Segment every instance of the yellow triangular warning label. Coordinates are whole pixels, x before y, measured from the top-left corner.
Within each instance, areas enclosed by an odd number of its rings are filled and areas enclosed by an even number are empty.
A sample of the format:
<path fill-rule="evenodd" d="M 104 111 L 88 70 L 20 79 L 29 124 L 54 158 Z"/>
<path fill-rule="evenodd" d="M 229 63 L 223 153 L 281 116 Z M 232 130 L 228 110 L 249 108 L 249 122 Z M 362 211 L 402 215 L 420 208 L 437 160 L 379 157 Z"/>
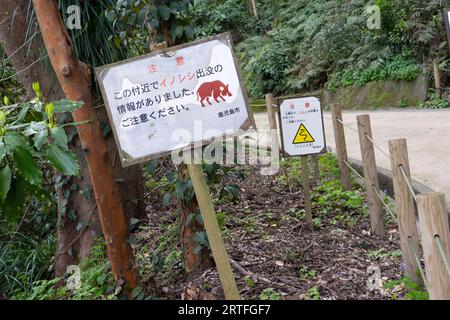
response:
<path fill-rule="evenodd" d="M 301 124 L 299 128 L 293 141 L 293 144 L 295 144 L 310 143 L 315 142 L 315 140 L 303 124 Z"/>

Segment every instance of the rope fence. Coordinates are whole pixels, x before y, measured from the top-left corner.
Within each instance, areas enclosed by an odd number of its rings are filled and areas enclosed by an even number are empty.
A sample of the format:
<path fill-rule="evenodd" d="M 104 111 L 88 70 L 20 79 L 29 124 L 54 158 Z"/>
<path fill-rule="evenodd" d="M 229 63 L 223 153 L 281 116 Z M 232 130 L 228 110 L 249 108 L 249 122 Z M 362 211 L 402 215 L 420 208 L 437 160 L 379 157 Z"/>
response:
<path fill-rule="evenodd" d="M 373 145 L 376 148 L 385 156 L 389 159 L 390 159 L 390 156 L 377 144 L 375 142 L 369 135 L 365 134 L 365 136 Z M 342 120 L 338 119 L 337 118 L 337 122 L 338 122 L 344 127 L 358 134 L 359 134 L 359 131 L 356 129 L 344 123 Z M 325 116 L 323 117 L 329 120 L 332 120 L 332 118 L 326 117 Z"/>
<path fill-rule="evenodd" d="M 337 104 L 332 107 L 332 118 L 324 116 L 324 118 L 332 121 L 336 143 L 336 153 L 339 158 L 341 169 L 341 181 L 347 181 L 351 172 L 371 187 L 367 192 L 368 201 L 378 198 L 380 203 L 369 209 L 373 215 L 379 219 L 383 210 L 397 222 L 400 238 L 403 262 L 405 266 L 405 275 L 418 283 L 423 282 L 431 299 L 450 299 L 450 270 L 449 249 L 447 245 L 449 229 L 444 194 L 435 192 L 421 196 L 418 202 L 418 196 L 414 190 L 409 172 L 407 145 L 406 139 L 397 139 L 389 140 L 389 153 L 375 141 L 372 135 L 369 114 L 357 116 L 358 125 L 357 129 L 343 122 L 341 107 Z M 395 195 L 396 208 L 392 208 L 392 203 L 385 198 L 386 193 L 378 188 L 378 176 L 374 148 L 390 161 L 392 168 L 399 168 L 391 173 Z M 347 156 L 347 148 L 344 129 L 348 129 L 364 138 L 360 138 L 362 163 L 365 173 L 364 178 L 349 162 Z M 368 133 L 361 133 L 361 127 Z M 371 217 L 371 224 L 377 221 Z M 419 215 L 419 225 L 415 223 Z"/>
<path fill-rule="evenodd" d="M 345 160 L 343 160 L 343 163 L 358 177 L 362 180 L 364 180 L 364 178 Z"/>
<path fill-rule="evenodd" d="M 385 202 L 385 201 L 379 190 L 377 190 L 373 184 L 372 187 L 372 188 L 375 193 L 380 200 L 383 205 L 384 206 L 386 210 L 397 223 L 398 224 L 397 216 L 393 212 L 389 206 L 389 204 Z"/>
<path fill-rule="evenodd" d="M 377 144 L 375 142 L 369 135 L 365 134 L 365 137 L 371 142 L 373 146 L 379 150 L 383 155 L 389 159 L 390 159 L 390 156 Z"/>
<path fill-rule="evenodd" d="M 336 120 L 340 123 L 340 124 L 346 128 L 347 128 L 354 132 L 359 134 L 358 130 L 346 124 L 342 121 L 339 119 Z"/>
<path fill-rule="evenodd" d="M 417 267 L 420 273 L 420 275 L 424 284 L 427 284 L 427 279 L 423 270 L 421 260 L 417 254 L 415 248 L 414 250 L 414 245 L 412 241 L 412 237 L 410 236 L 408 236 L 408 243 L 410 248 L 410 252 L 412 252 L 414 256 Z"/>
<path fill-rule="evenodd" d="M 441 242 L 440 237 L 439 235 L 435 235 L 434 240 L 435 238 L 436 245 L 440 254 L 448 275 L 450 279 L 450 266 L 448 261 L 449 261 L 445 254 L 445 252 Z"/>
<path fill-rule="evenodd" d="M 412 196 L 415 202 L 417 203 L 417 196 L 412 186 L 411 182 L 406 173 L 402 165 L 399 166 L 400 170 L 400 171 L 407 185 L 408 189 Z"/>

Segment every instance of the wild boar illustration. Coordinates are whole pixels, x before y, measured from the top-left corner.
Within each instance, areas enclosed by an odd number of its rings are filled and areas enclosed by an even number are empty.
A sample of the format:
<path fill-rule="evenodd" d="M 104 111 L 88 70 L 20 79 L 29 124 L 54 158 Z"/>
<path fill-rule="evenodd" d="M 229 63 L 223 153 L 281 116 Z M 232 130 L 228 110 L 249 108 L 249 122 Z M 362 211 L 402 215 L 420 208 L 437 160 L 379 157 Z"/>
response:
<path fill-rule="evenodd" d="M 212 96 L 216 102 L 219 103 L 221 102 L 217 99 L 220 98 L 225 102 L 224 97 L 228 96 L 232 96 L 229 90 L 229 86 L 218 80 L 210 82 L 206 82 L 201 85 L 200 86 L 197 91 L 197 101 L 200 101 L 202 107 L 205 107 L 204 100 L 210 105 L 212 105 L 209 99 Z"/>

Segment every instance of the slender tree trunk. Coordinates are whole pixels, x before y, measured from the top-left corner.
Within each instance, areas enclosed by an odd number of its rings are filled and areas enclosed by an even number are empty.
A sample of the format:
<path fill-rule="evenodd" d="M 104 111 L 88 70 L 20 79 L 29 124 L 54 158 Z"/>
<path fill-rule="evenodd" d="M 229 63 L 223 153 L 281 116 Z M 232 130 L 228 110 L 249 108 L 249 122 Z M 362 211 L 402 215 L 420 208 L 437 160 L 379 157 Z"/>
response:
<path fill-rule="evenodd" d="M 32 82 L 39 82 L 43 93 L 44 97 L 55 98 L 61 98 L 63 93 L 56 77 L 53 72 L 49 72 L 50 68 L 46 68 L 45 63 L 49 59 L 41 59 L 46 55 L 46 51 L 42 44 L 42 39 L 37 25 L 31 29 L 34 36 L 32 41 L 25 43 L 27 34 L 29 12 L 32 8 L 32 4 L 28 1 L 6 0 L 2 0 L 0 8 L 0 42 L 2 42 L 5 52 L 11 63 L 16 70 L 18 80 L 22 83 L 28 97 L 34 97 L 34 93 L 32 87 Z"/>
<path fill-rule="evenodd" d="M 108 147 L 102 135 L 100 124 L 93 106 L 91 91 L 89 86 L 90 72 L 89 67 L 78 60 L 72 50 L 71 43 L 55 1 L 45 0 L 33 0 L 42 35 L 52 64 L 66 97 L 71 100 L 84 101 L 84 106 L 72 113 L 74 121 L 90 121 L 88 123 L 77 126 L 77 129 L 88 165 L 93 187 L 102 228 L 107 247 L 113 273 L 117 282 L 124 284 L 124 291 L 130 298 L 132 289 L 137 286 L 137 272 L 131 247 L 128 242 L 128 226 L 117 183 L 113 175 L 112 163 L 108 153 Z"/>
<path fill-rule="evenodd" d="M 76 155 L 80 165 L 80 172 L 79 177 L 73 177 L 62 187 L 57 189 L 58 214 L 57 239 L 57 245 L 55 261 L 55 276 L 63 276 L 68 265 L 77 264 L 80 260 L 89 256 L 92 247 L 101 233 L 100 221 L 96 207 L 95 198 L 91 195 L 92 184 L 89 174 L 86 161 L 77 132 L 72 128 L 68 135 L 74 135 L 69 147 Z M 6 55 L 18 74 L 17 77 L 25 89 L 28 99 L 35 97 L 32 88 L 32 82 L 39 82 L 44 96 L 49 101 L 61 99 L 65 96 L 47 57 L 42 59 L 46 54 L 45 46 L 36 21 L 32 29 L 35 34 L 30 42 L 26 42 L 26 34 L 32 8 L 32 3 L 27 1 L 3 0 L 0 9 L 0 37 L 0 41 L 3 45 Z M 124 168 L 120 165 L 120 161 L 116 161 L 114 167 L 114 174 L 119 183 L 120 194 L 125 205 L 125 211 L 128 219 L 132 217 L 141 219 L 145 218 L 144 191 L 144 181 L 139 166 Z M 116 145 L 112 135 L 108 135 L 106 139 L 110 155 L 112 159 L 116 153 Z M 108 122 L 104 108 L 99 108 L 98 113 L 101 121 Z M 64 196 L 66 190 L 69 191 L 68 198 Z M 70 186 L 76 186 L 76 190 L 70 190 Z M 72 116 L 68 113 L 68 122 Z"/>
<path fill-rule="evenodd" d="M 199 221 L 193 217 L 200 214 L 196 196 L 194 195 L 192 201 L 188 204 L 181 201 L 179 205 L 179 211 L 181 230 L 181 239 L 183 251 L 184 263 L 184 267 L 187 274 L 195 274 L 198 272 L 211 266 L 212 262 L 209 248 L 202 246 L 200 250 L 198 250 L 199 243 L 195 242 L 196 234 L 199 232 L 204 232 L 205 230 L 204 226 L 198 222 Z M 186 164 L 183 163 L 178 166 L 178 175 L 179 181 L 185 181 L 187 177 L 188 173 Z"/>

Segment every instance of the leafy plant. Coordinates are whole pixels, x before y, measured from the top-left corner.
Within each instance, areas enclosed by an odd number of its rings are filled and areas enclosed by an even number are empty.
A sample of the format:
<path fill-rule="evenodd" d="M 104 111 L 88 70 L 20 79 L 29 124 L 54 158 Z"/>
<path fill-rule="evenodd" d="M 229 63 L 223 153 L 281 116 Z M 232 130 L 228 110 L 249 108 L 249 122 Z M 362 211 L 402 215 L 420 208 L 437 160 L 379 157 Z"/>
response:
<path fill-rule="evenodd" d="M 282 296 L 278 293 L 272 288 L 267 288 L 263 290 L 262 291 L 259 296 L 259 299 L 262 300 L 282 300 Z"/>
<path fill-rule="evenodd" d="M 153 1 L 143 0 L 133 1 L 119 0 L 107 5 L 110 7 L 105 11 L 105 16 L 112 26 L 116 27 L 116 34 L 110 36 L 110 40 L 119 48 L 123 45 L 128 46 L 133 43 L 140 52 L 144 48 L 148 48 L 150 42 L 156 40 L 158 43 L 166 40 L 164 36 L 166 29 L 173 43 L 181 43 L 194 38 L 195 30 L 189 17 L 190 10 L 193 0 L 159 0 Z M 147 31 L 142 31 L 142 26 L 146 27 Z M 156 33 L 154 40 L 152 33 Z"/>
<path fill-rule="evenodd" d="M 370 15 L 365 11 L 369 3 L 363 0 L 347 1 L 330 1 L 326 0 L 308 1 L 258 1 L 259 21 L 251 16 L 243 1 L 238 2 L 230 0 L 220 1 L 195 0 L 192 9 L 198 37 L 216 34 L 225 31 L 231 31 L 235 40 L 239 59 L 242 66 L 245 83 L 250 95 L 254 99 L 261 99 L 268 91 L 281 96 L 300 91 L 319 89 L 325 85 L 333 90 L 340 86 L 361 85 L 371 81 L 384 80 L 413 80 L 422 70 L 421 65 L 428 63 L 430 56 L 439 58 L 443 65 L 449 65 L 446 56 L 445 34 L 442 11 L 449 2 L 435 0 L 424 2 L 420 0 L 377 0 L 372 2 L 381 8 L 381 30 L 369 30 L 366 25 Z"/>
<path fill-rule="evenodd" d="M 400 250 L 392 251 L 387 251 L 386 249 L 382 248 L 377 250 L 371 251 L 368 253 L 368 257 L 376 260 L 386 258 L 396 258 L 401 257 L 402 254 Z"/>
<path fill-rule="evenodd" d="M 106 253 L 106 247 L 104 241 L 100 240 L 92 249 L 89 258 L 82 260 L 78 266 L 80 272 L 75 276 L 79 277 L 79 283 L 75 285 L 70 284 L 69 278 L 72 276 L 68 274 L 66 278 L 56 278 L 48 280 L 40 280 L 35 282 L 30 290 L 16 292 L 13 299 L 38 300 L 53 300 L 64 299 L 85 300 L 108 299 L 116 299 L 120 297 L 121 289 L 120 284 L 116 285 Z M 133 293 L 136 297 L 143 297 L 139 287 Z"/>
<path fill-rule="evenodd" d="M 403 80 L 410 81 L 415 79 L 422 71 L 419 65 L 411 58 L 412 54 L 410 53 L 406 53 L 392 57 L 388 62 L 380 63 L 379 61 L 375 61 L 365 68 L 360 68 L 350 67 L 342 71 L 334 73 L 331 77 L 330 81 L 326 85 L 329 89 L 334 90 L 338 87 L 343 87 L 355 85 L 361 86 L 370 82 L 386 80 Z"/>
<path fill-rule="evenodd" d="M 78 164 L 75 156 L 68 148 L 68 139 L 64 127 L 71 125 L 77 125 L 77 123 L 57 124 L 55 118 L 55 114 L 74 110 L 82 106 L 82 103 L 65 100 L 57 102 L 44 103 L 38 82 L 32 85 L 37 97 L 31 101 L 15 105 L 8 105 L 8 99 L 4 97 L 4 104 L 0 110 L 0 204 L 2 204 L 0 211 L 10 222 L 15 222 L 23 211 L 24 203 L 31 197 L 40 198 L 48 194 L 45 187 L 46 182 L 42 169 L 48 166 L 54 168 L 62 174 L 69 176 L 78 174 Z"/>
<path fill-rule="evenodd" d="M 301 267 L 299 271 L 299 277 L 301 280 L 305 280 L 307 279 L 316 277 L 316 271 L 307 267 Z"/>
<path fill-rule="evenodd" d="M 430 92 L 428 96 L 428 98 L 424 105 L 424 107 L 426 107 L 432 109 L 440 109 L 447 108 L 449 107 L 449 103 L 447 100 L 440 97 L 434 92 Z"/>
<path fill-rule="evenodd" d="M 429 296 L 427 291 L 423 286 L 419 285 L 407 277 L 403 277 L 397 280 L 393 280 L 389 281 L 384 284 L 384 288 L 391 290 L 399 286 L 403 286 L 405 291 L 404 299 L 413 300 L 429 300 Z M 399 298 L 396 292 L 390 298 L 395 300 Z"/>
<path fill-rule="evenodd" d="M 309 289 L 308 290 L 305 295 L 305 299 L 308 300 L 320 300 L 321 296 L 319 291 L 317 287 L 313 287 Z"/>

